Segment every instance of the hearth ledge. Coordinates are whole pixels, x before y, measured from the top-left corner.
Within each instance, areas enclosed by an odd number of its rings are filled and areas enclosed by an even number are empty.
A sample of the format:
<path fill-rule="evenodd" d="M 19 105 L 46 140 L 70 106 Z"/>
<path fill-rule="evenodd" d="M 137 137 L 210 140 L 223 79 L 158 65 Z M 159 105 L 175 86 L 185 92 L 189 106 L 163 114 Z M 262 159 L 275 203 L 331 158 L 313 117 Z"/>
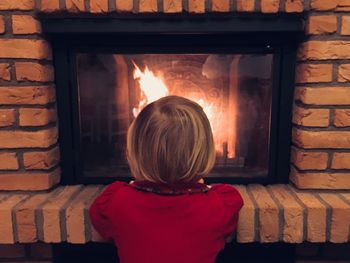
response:
<path fill-rule="evenodd" d="M 234 238 L 239 243 L 259 242 L 264 243 L 280 242 L 293 243 L 300 243 L 304 241 L 323 243 L 321 242 L 344 243 L 350 241 L 350 191 L 320 190 L 299 190 L 290 185 L 272 185 L 268 186 L 256 185 L 234 185 L 242 195 L 245 203 L 241 211 L 237 232 Z M 42 192 L 0 192 L 0 244 L 29 243 L 40 241 L 48 243 L 57 243 L 64 242 L 80 244 L 88 242 L 104 242 L 91 225 L 88 214 L 88 208 L 99 193 L 104 189 L 103 185 L 77 185 L 73 186 L 60 186 L 53 190 Z"/>

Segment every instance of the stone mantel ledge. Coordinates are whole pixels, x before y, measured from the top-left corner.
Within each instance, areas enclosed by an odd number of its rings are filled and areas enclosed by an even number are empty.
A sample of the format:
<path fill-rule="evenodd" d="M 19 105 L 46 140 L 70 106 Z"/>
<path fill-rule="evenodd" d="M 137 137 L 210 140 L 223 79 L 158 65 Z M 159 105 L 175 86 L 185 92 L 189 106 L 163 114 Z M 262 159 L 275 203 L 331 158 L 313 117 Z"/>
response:
<path fill-rule="evenodd" d="M 245 204 L 241 211 L 236 238 L 238 243 L 261 242 L 273 242 L 300 243 L 304 241 L 315 242 L 325 242 L 342 243 L 350 241 L 350 191 L 310 190 L 298 190 L 290 185 L 272 185 L 268 186 L 256 185 L 243 186 L 235 185 L 243 197 Z M 99 242 L 103 241 L 92 227 L 88 215 L 88 208 L 99 193 L 104 189 L 104 185 L 74 186 L 61 186 L 49 192 L 0 192 L 0 243 L 4 244 L 21 243 L 30 243 L 40 241 L 51 243 L 65 242 L 82 244 L 91 241 Z"/>

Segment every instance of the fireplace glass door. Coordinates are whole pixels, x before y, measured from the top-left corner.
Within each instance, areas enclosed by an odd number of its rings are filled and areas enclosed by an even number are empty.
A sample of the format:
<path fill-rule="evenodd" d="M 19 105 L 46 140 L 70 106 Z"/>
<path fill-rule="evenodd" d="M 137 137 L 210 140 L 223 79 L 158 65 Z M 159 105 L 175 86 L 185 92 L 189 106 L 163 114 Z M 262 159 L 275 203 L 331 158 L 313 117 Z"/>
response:
<path fill-rule="evenodd" d="M 198 103 L 203 109 L 210 121 L 215 143 L 216 157 L 215 169 L 208 177 L 266 177 L 269 169 L 272 92 L 275 78 L 273 73 L 274 55 L 270 53 L 235 53 L 217 54 L 211 53 L 185 54 L 127 54 L 82 52 L 75 55 L 76 79 L 79 112 L 81 168 L 84 177 L 114 177 L 130 175 L 125 156 L 126 138 L 128 127 L 146 105 L 162 97 L 170 95 L 183 96 Z"/>

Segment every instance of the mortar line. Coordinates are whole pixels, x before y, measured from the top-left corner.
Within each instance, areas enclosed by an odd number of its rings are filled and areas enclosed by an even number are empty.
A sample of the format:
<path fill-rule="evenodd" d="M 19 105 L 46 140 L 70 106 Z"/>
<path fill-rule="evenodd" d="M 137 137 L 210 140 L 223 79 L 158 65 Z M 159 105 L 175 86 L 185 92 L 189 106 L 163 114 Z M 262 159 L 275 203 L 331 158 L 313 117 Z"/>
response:
<path fill-rule="evenodd" d="M 326 230 L 325 228 L 326 234 L 326 241 L 330 241 L 330 236 L 332 220 L 333 212 L 332 206 L 319 195 L 319 193 L 317 193 L 313 191 L 314 192 L 309 192 L 312 194 L 326 207 Z"/>
<path fill-rule="evenodd" d="M 303 241 L 307 240 L 308 236 L 307 235 L 307 228 L 308 214 L 307 207 L 301 200 L 293 190 L 289 187 L 284 185 L 285 190 L 289 192 L 294 198 L 298 204 L 302 207 L 303 215 Z"/>
<path fill-rule="evenodd" d="M 49 197 L 37 206 L 37 207 L 34 211 L 36 228 L 37 230 L 37 237 L 39 241 L 45 242 L 44 239 L 44 221 L 43 212 L 42 208 L 53 198 L 54 198 L 58 195 L 63 191 L 65 187 L 61 186 L 53 190 Z"/>
<path fill-rule="evenodd" d="M 83 188 L 83 187 L 81 184 L 76 190 L 66 201 L 60 208 L 59 213 L 59 220 L 61 239 L 63 242 L 67 241 L 67 237 L 66 220 L 66 208 L 68 207 L 70 203 L 74 201 L 79 194 Z"/>
<path fill-rule="evenodd" d="M 284 215 L 285 211 L 283 206 L 273 193 L 272 188 L 271 190 L 271 185 L 270 185 L 266 187 L 268 193 L 275 203 L 277 204 L 278 208 L 279 227 L 279 231 L 278 235 L 279 237 L 279 241 L 283 241 L 284 233 L 284 228 L 285 222 Z"/>
<path fill-rule="evenodd" d="M 88 242 L 92 240 L 92 236 L 91 231 L 92 233 L 92 227 L 89 215 L 89 209 L 94 200 L 96 199 L 98 195 L 102 193 L 107 186 L 102 185 L 100 186 L 99 186 L 94 194 L 86 201 L 84 209 L 84 222 L 85 226 L 84 229 L 85 233 L 85 238 L 86 242 Z"/>
<path fill-rule="evenodd" d="M 29 199 L 30 199 L 32 195 L 30 194 L 29 194 L 14 206 L 13 206 L 11 210 L 12 226 L 13 235 L 14 243 L 18 242 L 18 231 L 17 222 L 16 213 L 15 213 L 18 206 L 19 206 Z"/>
<path fill-rule="evenodd" d="M 247 193 L 250 198 L 251 199 L 254 206 L 254 240 L 257 242 L 261 241 L 260 240 L 260 222 L 259 218 L 260 214 L 260 209 L 254 197 L 254 196 L 251 192 L 249 185 L 247 185 L 246 188 Z"/>

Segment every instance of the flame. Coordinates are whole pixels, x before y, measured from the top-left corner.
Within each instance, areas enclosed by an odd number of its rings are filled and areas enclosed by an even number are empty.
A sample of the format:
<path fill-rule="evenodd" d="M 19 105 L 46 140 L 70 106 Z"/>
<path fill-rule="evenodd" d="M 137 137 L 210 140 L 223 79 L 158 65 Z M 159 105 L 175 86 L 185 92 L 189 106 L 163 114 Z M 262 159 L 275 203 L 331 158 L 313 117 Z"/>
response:
<path fill-rule="evenodd" d="M 149 70 L 146 65 L 145 69 L 143 73 L 138 66 L 133 62 L 135 69 L 133 75 L 134 79 L 138 79 L 139 84 L 141 92 L 138 107 L 133 108 L 133 114 L 135 118 L 145 106 L 160 98 L 168 95 L 168 89 L 162 80 L 156 77 L 153 72 Z"/>
<path fill-rule="evenodd" d="M 137 107 L 133 107 L 133 115 L 136 119 L 137 116 L 144 107 L 150 103 L 162 97 L 169 95 L 169 89 L 165 84 L 159 77 L 155 76 L 153 72 L 146 66 L 143 72 L 139 67 L 133 62 L 135 68 L 133 74 L 134 79 L 138 81 L 140 89 L 140 98 Z M 216 151 L 219 155 L 223 155 L 225 151 L 223 148 L 224 143 L 228 144 L 227 143 L 225 128 L 223 125 L 223 116 L 222 112 L 218 111 L 213 103 L 209 103 L 201 98 L 193 98 L 189 97 L 187 98 L 198 103 L 202 107 L 210 122 L 214 136 L 215 146 Z M 234 157 L 234 153 L 230 153 L 232 157 L 232 154 Z"/>

